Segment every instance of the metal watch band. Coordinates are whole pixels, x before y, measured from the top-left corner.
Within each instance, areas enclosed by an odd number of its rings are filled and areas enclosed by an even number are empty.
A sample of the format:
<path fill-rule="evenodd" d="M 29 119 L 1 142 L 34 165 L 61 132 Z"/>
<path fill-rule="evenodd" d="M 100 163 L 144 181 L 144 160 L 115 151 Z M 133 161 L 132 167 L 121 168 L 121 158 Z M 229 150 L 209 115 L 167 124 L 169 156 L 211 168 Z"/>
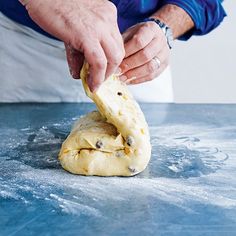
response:
<path fill-rule="evenodd" d="M 161 29 L 164 33 L 166 37 L 167 41 L 167 43 L 170 49 L 173 47 L 173 36 L 171 28 L 166 25 L 166 24 L 162 22 L 158 19 L 152 18 L 146 18 L 141 22 L 146 22 L 151 21 L 155 22 Z"/>

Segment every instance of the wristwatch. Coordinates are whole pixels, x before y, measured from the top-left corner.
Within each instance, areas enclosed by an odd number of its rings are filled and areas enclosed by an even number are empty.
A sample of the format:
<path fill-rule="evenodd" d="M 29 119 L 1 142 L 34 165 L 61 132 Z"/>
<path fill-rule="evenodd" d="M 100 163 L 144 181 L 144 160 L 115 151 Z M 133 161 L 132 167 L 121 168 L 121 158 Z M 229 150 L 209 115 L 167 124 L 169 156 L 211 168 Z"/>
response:
<path fill-rule="evenodd" d="M 162 23 L 159 19 L 151 18 L 147 18 L 145 19 L 141 22 L 145 22 L 152 21 L 156 23 L 164 33 L 166 37 L 167 41 L 167 43 L 170 49 L 173 47 L 173 40 L 174 42 L 173 34 L 171 28 L 167 26 L 163 21 Z"/>

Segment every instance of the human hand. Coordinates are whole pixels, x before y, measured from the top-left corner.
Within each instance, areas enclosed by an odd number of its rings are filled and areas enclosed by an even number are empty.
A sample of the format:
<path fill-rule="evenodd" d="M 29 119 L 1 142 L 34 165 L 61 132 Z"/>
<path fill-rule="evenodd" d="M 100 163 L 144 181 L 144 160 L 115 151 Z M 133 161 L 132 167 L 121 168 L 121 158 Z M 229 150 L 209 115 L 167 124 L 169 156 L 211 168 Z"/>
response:
<path fill-rule="evenodd" d="M 117 13 L 115 5 L 109 1 L 105 0 L 72 0 L 68 1 L 60 0 L 20 0 L 23 5 L 25 5 L 31 18 L 41 27 L 46 31 L 65 42 L 66 48 L 67 58 L 71 73 L 74 78 L 79 78 L 80 71 L 84 58 L 90 66 L 89 69 L 89 77 L 87 82 L 91 91 L 95 91 L 106 77 L 115 72 L 123 59 L 125 54 L 123 40 L 118 28 L 117 21 Z"/>
<path fill-rule="evenodd" d="M 167 41 L 166 37 L 163 32 L 158 25 L 154 22 L 146 22 L 144 23 L 140 23 L 130 28 L 123 34 L 123 38 L 125 43 L 125 57 L 120 66 L 122 73 L 120 79 L 128 84 L 136 84 L 141 83 L 152 80 L 157 77 L 162 73 L 169 63 L 170 51 Z"/>

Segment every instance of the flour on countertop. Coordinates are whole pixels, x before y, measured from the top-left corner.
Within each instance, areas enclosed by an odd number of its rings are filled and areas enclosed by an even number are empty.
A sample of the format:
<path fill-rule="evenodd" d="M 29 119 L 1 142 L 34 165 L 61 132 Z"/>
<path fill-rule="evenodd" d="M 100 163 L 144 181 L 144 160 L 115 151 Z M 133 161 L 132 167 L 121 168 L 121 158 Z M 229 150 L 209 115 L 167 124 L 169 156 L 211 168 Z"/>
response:
<path fill-rule="evenodd" d="M 107 202 L 124 202 L 135 198 L 142 202 L 146 202 L 150 198 L 172 205 L 187 211 L 192 211 L 192 205 L 188 203 L 189 199 L 197 203 L 214 205 L 223 209 L 236 208 L 236 154 L 235 150 L 236 136 L 236 127 L 213 128 L 201 126 L 180 126 L 176 125 L 157 127 L 150 127 L 153 150 L 152 159 L 147 169 L 140 175 L 130 178 L 123 178 L 115 177 L 109 178 L 76 176 L 68 173 L 61 169 L 57 157 L 60 146 L 66 136 L 70 126 L 69 122 L 61 125 L 57 124 L 47 127 L 42 127 L 37 130 L 33 130 L 29 127 L 24 128 L 20 131 L 13 129 L 5 133 L 1 130 L 2 141 L 0 145 L 0 199 L 14 199 L 25 204 L 31 204 L 32 199 L 46 200 L 51 206 L 68 214 L 79 214 L 99 216 L 104 215 L 103 209 Z"/>

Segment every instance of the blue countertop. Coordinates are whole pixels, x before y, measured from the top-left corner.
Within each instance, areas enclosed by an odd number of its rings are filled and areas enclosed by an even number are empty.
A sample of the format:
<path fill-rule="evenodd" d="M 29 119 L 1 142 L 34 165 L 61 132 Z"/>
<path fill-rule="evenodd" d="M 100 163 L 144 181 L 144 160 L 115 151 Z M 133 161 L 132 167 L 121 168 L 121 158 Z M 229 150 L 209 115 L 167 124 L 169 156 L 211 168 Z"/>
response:
<path fill-rule="evenodd" d="M 147 169 L 142 173 L 134 177 L 88 177 L 69 174 L 60 167 L 57 156 L 61 144 L 70 130 L 71 125 L 81 115 L 95 109 L 93 104 L 0 104 L 0 235 L 122 235 L 215 235 L 236 235 L 236 105 L 186 105 L 164 104 L 141 104 L 150 127 L 152 146 L 152 159 Z"/>

